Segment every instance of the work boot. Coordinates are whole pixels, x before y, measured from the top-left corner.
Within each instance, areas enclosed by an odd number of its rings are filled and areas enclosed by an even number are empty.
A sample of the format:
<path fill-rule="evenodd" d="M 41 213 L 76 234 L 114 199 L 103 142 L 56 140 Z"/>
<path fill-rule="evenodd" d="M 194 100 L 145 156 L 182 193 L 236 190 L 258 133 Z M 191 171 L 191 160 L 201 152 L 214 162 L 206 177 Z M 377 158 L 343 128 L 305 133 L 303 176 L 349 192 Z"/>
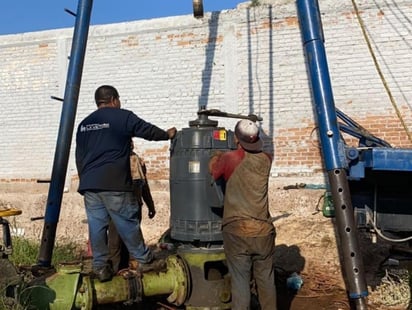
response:
<path fill-rule="evenodd" d="M 135 271 L 137 272 L 141 272 L 148 271 L 148 266 L 150 266 L 150 263 L 142 263 L 133 258 L 132 257 L 129 261 L 129 270 Z"/>
<path fill-rule="evenodd" d="M 164 260 L 153 260 L 148 263 L 142 263 L 138 261 L 135 259 L 131 258 L 129 261 L 129 269 L 138 272 L 142 273 L 157 270 L 155 271 L 159 271 L 166 268 L 166 264 Z"/>
<path fill-rule="evenodd" d="M 137 271 L 139 270 L 139 267 L 141 263 L 136 260 L 137 259 L 131 258 L 130 257 L 128 266 L 130 270 Z"/>
<path fill-rule="evenodd" d="M 113 275 L 113 271 L 112 267 L 108 264 L 101 267 L 95 268 L 94 267 L 93 272 L 99 281 L 102 282 L 110 281 L 112 279 Z"/>

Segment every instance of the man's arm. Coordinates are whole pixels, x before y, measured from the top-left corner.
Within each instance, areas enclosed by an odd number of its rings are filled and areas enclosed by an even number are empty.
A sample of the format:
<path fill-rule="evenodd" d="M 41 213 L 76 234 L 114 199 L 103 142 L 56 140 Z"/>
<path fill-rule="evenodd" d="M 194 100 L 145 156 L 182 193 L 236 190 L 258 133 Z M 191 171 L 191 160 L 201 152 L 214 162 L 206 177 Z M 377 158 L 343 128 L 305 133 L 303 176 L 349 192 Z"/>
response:
<path fill-rule="evenodd" d="M 135 114 L 130 111 L 127 121 L 126 127 L 128 132 L 132 132 L 133 136 L 145 139 L 145 140 L 154 141 L 168 140 L 173 138 L 177 131 L 175 127 L 169 128 L 168 130 L 164 130 L 140 118 Z"/>
<path fill-rule="evenodd" d="M 215 180 L 216 180 L 222 176 L 223 174 L 223 170 L 222 168 L 219 164 L 221 160 L 221 156 L 225 153 L 222 151 L 218 151 L 220 150 L 216 151 L 211 155 L 208 165 L 208 168 L 209 172 Z"/>

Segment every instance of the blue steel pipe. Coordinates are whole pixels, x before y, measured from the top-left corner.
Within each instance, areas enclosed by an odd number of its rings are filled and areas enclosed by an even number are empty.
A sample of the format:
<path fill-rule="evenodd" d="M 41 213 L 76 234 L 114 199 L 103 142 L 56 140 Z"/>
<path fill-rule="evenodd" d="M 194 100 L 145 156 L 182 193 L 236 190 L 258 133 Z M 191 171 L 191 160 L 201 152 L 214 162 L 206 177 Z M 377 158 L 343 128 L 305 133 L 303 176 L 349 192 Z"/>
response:
<path fill-rule="evenodd" d="M 75 119 L 80 88 L 88 35 L 93 0 L 79 0 L 73 37 L 64 97 L 59 129 L 49 190 L 45 214 L 45 219 L 39 253 L 38 261 L 38 265 L 44 267 L 50 267 L 56 234 L 57 225 L 60 213 L 66 175 Z"/>
<path fill-rule="evenodd" d="M 308 67 L 311 77 L 312 94 L 314 99 L 322 149 L 325 166 L 328 171 L 332 169 L 346 167 L 344 145 L 340 139 L 339 130 L 335 108 L 326 55 L 324 47 L 324 40 L 321 19 L 317 0 L 306 0 L 304 1 L 298 0 L 298 13 L 301 26 L 302 38 L 305 49 Z"/>
<path fill-rule="evenodd" d="M 297 0 L 297 7 L 303 43 L 309 72 L 313 98 L 316 110 L 322 153 L 329 180 L 335 212 L 339 249 L 342 265 L 343 274 L 352 308 L 363 309 L 367 308 L 365 299 L 368 294 L 363 265 L 362 257 L 358 241 L 349 187 L 345 168 L 347 168 L 343 141 L 340 137 L 338 124 L 326 56 L 319 5 L 317 0 Z"/>

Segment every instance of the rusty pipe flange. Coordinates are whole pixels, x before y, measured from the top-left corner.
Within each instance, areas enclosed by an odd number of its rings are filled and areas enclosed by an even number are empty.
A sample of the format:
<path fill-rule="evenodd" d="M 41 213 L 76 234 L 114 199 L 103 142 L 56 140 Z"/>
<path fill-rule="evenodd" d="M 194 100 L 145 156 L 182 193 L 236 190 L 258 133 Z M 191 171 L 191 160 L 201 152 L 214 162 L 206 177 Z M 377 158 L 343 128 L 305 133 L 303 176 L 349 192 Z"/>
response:
<path fill-rule="evenodd" d="M 190 282 L 190 275 L 187 266 L 183 260 L 175 255 L 170 255 L 165 260 L 165 268 L 158 270 L 154 270 L 143 273 L 141 279 L 142 283 L 143 297 L 162 295 L 167 295 L 167 301 L 172 304 L 179 306 L 185 302 L 189 292 L 191 283 Z"/>
<path fill-rule="evenodd" d="M 193 0 L 193 13 L 195 18 L 203 18 L 204 14 L 203 4 L 203 0 Z"/>
<path fill-rule="evenodd" d="M 175 272 L 175 282 L 174 291 L 167 297 L 167 301 L 175 305 L 182 305 L 185 301 L 188 295 L 191 288 L 190 276 L 189 269 L 184 260 L 177 256 L 169 256 L 167 261 L 169 266 L 173 266 L 173 269 L 179 272 Z"/>

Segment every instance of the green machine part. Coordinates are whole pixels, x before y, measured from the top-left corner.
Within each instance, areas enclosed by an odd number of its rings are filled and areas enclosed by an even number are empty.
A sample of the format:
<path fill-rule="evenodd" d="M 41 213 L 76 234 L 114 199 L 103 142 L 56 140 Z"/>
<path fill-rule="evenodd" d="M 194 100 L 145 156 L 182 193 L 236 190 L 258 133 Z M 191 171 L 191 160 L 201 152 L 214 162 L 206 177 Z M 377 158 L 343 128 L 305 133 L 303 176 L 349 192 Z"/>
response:
<path fill-rule="evenodd" d="M 91 279 L 85 276 L 76 297 L 75 307 L 84 310 L 91 310 L 93 305 L 109 304 L 120 302 L 126 302 L 131 303 L 141 301 L 143 297 L 162 295 L 170 295 L 167 299 L 169 302 L 178 306 L 182 304 L 186 299 L 188 288 L 188 278 L 184 261 L 173 255 L 166 258 L 165 262 L 167 267 L 162 270 L 158 270 L 141 273 L 130 274 L 126 277 L 122 276 L 116 276 L 110 281 L 102 283 L 95 279 Z"/>
<path fill-rule="evenodd" d="M 190 288 L 190 279 L 186 263 L 180 258 L 174 255 L 167 257 L 166 261 L 167 265 L 167 272 L 154 272 L 144 273 L 141 280 L 142 284 L 143 296 L 153 296 L 169 294 L 167 298 L 168 302 L 177 306 L 182 305 L 185 301 Z"/>
<path fill-rule="evenodd" d="M 61 264 L 56 268 L 56 272 L 46 278 L 41 277 L 35 280 L 22 290 L 20 298 L 21 304 L 25 307 L 39 309 L 64 310 L 70 310 L 72 309 L 81 276 L 82 264 Z"/>
<path fill-rule="evenodd" d="M 82 275 L 82 264 L 65 265 L 59 266 L 56 273 L 50 276 L 43 281 L 31 287 L 27 288 L 25 295 L 26 304 L 33 306 L 37 309 L 66 310 L 78 309 L 85 310 L 91 310 L 94 306 L 112 304 L 121 302 L 128 303 L 138 303 L 146 296 L 166 295 L 168 302 L 177 306 L 182 305 L 185 301 L 188 294 L 189 286 L 189 281 L 188 270 L 184 261 L 175 255 L 171 255 L 165 259 L 166 266 L 161 271 L 157 270 L 141 273 L 127 273 L 127 276 L 114 276 L 111 281 L 101 283 L 97 280 L 87 275 Z"/>
<path fill-rule="evenodd" d="M 178 249 L 177 254 L 184 259 L 190 271 L 191 287 L 190 293 L 185 304 L 187 310 L 226 309 L 231 309 L 231 293 L 230 276 L 227 268 L 225 255 L 222 247 L 214 248 L 182 247 Z"/>
<path fill-rule="evenodd" d="M 139 277 L 131 277 L 127 279 L 120 276 L 113 277 L 111 281 L 101 283 L 96 279 L 91 279 L 88 275 L 82 279 L 82 283 L 76 294 L 75 301 L 75 309 L 90 310 L 96 305 L 110 304 L 138 300 L 139 292 Z M 136 287 L 136 290 L 131 289 Z"/>

